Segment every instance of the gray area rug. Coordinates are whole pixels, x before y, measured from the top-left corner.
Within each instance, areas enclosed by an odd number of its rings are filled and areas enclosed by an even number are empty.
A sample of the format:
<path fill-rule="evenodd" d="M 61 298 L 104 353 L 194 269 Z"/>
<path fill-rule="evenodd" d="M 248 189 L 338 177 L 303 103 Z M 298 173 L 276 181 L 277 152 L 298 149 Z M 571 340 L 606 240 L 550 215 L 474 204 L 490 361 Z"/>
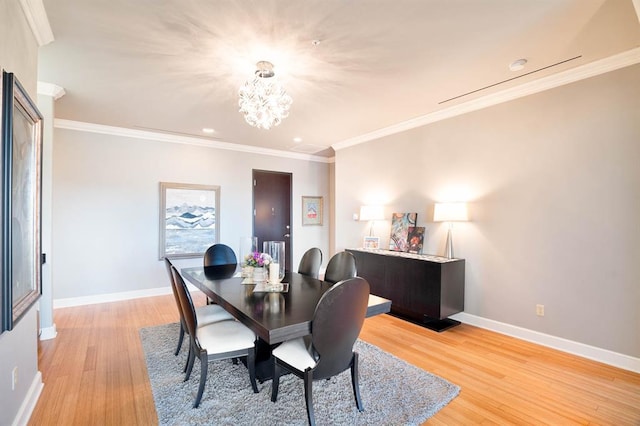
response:
<path fill-rule="evenodd" d="M 252 393 L 246 368 L 242 363 L 235 365 L 229 360 L 210 362 L 207 382 L 201 404 L 197 409 L 192 408 L 198 388 L 200 366 L 197 360 L 190 380 L 184 383 L 182 370 L 187 356 L 186 343 L 178 356 L 174 356 L 179 328 L 177 323 L 140 329 L 140 334 L 160 425 L 306 425 L 307 420 L 302 379 L 290 374 L 281 378 L 277 403 L 270 402 L 271 382 L 258 383 L 259 394 Z M 368 343 L 358 340 L 355 348 L 360 357 L 360 388 L 365 412 L 358 412 L 352 390 L 349 370 L 329 380 L 321 380 L 313 382 L 313 398 L 317 425 L 412 425 L 424 422 L 458 395 L 460 388 L 441 378 L 424 371 Z"/>

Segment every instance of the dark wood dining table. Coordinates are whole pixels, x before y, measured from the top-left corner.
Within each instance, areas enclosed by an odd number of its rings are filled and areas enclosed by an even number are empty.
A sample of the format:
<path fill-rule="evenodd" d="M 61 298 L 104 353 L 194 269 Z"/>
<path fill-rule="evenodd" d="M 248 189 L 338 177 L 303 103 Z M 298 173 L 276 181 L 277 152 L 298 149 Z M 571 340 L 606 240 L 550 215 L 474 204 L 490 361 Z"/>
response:
<path fill-rule="evenodd" d="M 203 267 L 191 267 L 181 269 L 182 276 L 216 303 L 220 305 L 267 343 L 274 344 L 310 334 L 310 326 L 315 308 L 322 294 L 330 288 L 333 284 L 293 272 L 287 272 L 283 280 L 288 286 L 287 292 L 254 292 L 255 284 L 242 284 L 243 278 L 236 276 L 224 279 L 216 279 L 207 276 Z M 371 294 L 366 317 L 389 312 L 392 301 Z"/>
<path fill-rule="evenodd" d="M 275 344 L 310 334 L 310 327 L 316 305 L 321 297 L 333 284 L 293 272 L 286 272 L 283 282 L 288 287 L 286 292 L 254 292 L 255 284 L 243 284 L 243 278 L 237 275 L 230 278 L 219 279 L 206 274 L 203 267 L 181 268 L 182 276 L 201 291 L 210 299 L 224 308 L 238 320 L 252 330 L 258 336 L 257 375 L 261 382 L 271 377 L 271 366 L 269 361 L 271 349 Z M 391 301 L 374 295 L 370 295 L 366 317 L 390 312 Z"/>

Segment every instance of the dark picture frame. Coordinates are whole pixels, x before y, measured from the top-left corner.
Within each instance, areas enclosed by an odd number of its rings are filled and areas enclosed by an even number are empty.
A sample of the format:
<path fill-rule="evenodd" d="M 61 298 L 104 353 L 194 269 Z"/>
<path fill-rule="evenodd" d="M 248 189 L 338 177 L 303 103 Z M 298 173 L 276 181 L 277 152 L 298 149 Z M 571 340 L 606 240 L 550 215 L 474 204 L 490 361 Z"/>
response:
<path fill-rule="evenodd" d="M 174 258 L 184 258 L 203 257 L 208 247 L 219 242 L 220 218 L 220 186 L 166 182 L 160 182 L 159 235 L 159 261 L 165 257 Z"/>
<path fill-rule="evenodd" d="M 408 228 L 408 252 L 415 254 L 422 254 L 423 250 L 425 231 L 425 227 L 417 227 L 413 226 Z"/>
<path fill-rule="evenodd" d="M 12 330 L 17 322 L 40 297 L 42 290 L 41 213 L 43 118 L 33 101 L 13 73 L 2 71 L 2 165 L 1 182 L 2 194 L 1 219 L 2 246 L 0 250 L 2 282 L 2 331 Z"/>

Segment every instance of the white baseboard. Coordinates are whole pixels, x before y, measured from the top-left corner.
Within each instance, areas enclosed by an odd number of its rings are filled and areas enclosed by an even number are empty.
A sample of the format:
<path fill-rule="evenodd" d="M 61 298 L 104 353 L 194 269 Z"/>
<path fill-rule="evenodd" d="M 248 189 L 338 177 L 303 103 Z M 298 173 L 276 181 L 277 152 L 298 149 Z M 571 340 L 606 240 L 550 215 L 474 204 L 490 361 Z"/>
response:
<path fill-rule="evenodd" d="M 102 294 L 70 298 L 58 299 L 53 299 L 53 309 L 60 308 L 104 303 L 127 300 L 139 298 L 150 297 L 171 294 L 171 289 L 169 285 L 157 288 L 155 288 L 123 292 L 116 293 Z M 187 284 L 188 288 L 192 291 L 196 290 L 196 287 L 190 284 Z"/>
<path fill-rule="evenodd" d="M 640 358 L 637 358 L 573 341 L 504 323 L 462 312 L 449 317 L 462 322 L 496 332 L 572 354 L 620 368 L 634 372 L 640 373 Z"/>
<path fill-rule="evenodd" d="M 42 379 L 42 375 L 40 371 L 38 371 L 34 378 L 26 396 L 11 426 L 26 426 L 31 416 L 44 386 Z"/>
<path fill-rule="evenodd" d="M 49 327 L 41 328 L 40 333 L 40 340 L 47 340 L 55 338 L 57 335 L 57 331 L 55 323 L 53 325 Z"/>

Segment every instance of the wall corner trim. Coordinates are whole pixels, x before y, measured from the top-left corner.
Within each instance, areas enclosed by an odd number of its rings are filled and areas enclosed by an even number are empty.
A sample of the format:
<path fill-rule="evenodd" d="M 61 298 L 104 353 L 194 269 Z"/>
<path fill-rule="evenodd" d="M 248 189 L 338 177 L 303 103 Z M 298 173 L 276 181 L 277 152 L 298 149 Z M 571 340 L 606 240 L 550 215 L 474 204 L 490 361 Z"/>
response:
<path fill-rule="evenodd" d="M 637 373 L 640 373 L 640 359 L 627 355 L 573 341 L 501 322 L 462 312 L 451 316 L 451 318 L 462 322 L 471 325 L 551 348 L 616 367 Z"/>
<path fill-rule="evenodd" d="M 54 100 L 57 100 L 66 94 L 66 92 L 64 88 L 60 86 L 50 83 L 39 81 L 37 83 L 37 94 L 47 96 L 54 98 Z"/>
<path fill-rule="evenodd" d="M 54 339 L 57 335 L 57 329 L 55 323 L 52 326 L 48 327 L 42 328 L 40 332 L 40 340 L 47 340 Z"/>
<path fill-rule="evenodd" d="M 42 380 L 42 375 L 39 370 L 34 377 L 27 394 L 11 426 L 18 426 L 27 425 L 42 391 L 44 384 Z"/>
<path fill-rule="evenodd" d="M 20 4 L 33 34 L 39 46 L 43 46 L 53 41 L 54 37 L 42 0 L 20 0 Z"/>

